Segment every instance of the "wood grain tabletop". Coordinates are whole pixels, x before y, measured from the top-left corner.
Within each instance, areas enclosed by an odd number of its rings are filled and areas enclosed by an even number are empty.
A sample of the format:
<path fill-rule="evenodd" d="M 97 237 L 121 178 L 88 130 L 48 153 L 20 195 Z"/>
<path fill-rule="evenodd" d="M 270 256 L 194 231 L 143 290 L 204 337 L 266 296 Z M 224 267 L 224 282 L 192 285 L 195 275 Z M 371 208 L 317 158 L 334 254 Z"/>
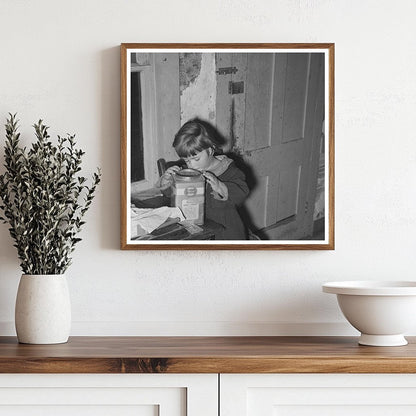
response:
<path fill-rule="evenodd" d="M 107 337 L 70 337 L 68 343 L 51 345 L 39 345 L 19 344 L 16 337 L 0 337 L 0 373 L 416 373 L 416 338 L 408 337 L 409 345 L 399 347 L 371 347 L 358 345 L 358 337 L 272 337 L 268 336 L 186 337 Z"/>

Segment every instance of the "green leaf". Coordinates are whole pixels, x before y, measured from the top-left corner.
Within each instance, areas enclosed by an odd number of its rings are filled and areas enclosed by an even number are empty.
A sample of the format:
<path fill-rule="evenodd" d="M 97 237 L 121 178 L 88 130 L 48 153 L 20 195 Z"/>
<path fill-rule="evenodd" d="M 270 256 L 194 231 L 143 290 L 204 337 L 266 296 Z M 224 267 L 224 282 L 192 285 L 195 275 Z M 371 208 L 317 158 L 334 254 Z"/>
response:
<path fill-rule="evenodd" d="M 5 125 L 6 137 L 4 149 L 5 173 L 0 176 L 0 197 L 2 201 L 0 208 L 0 220 L 9 223 L 9 232 L 17 249 L 21 267 L 24 273 L 63 273 L 71 263 L 70 256 L 74 249 L 74 245 L 82 240 L 76 236 L 85 222 L 81 220 L 88 210 L 95 195 L 101 176 L 100 168 L 94 173 L 89 186 L 85 177 L 78 174 L 81 170 L 83 151 L 76 148 L 75 135 L 58 136 L 57 146 L 49 140 L 48 128 L 41 119 L 33 125 L 37 139 L 28 150 L 20 146 L 17 115 L 10 113 Z"/>

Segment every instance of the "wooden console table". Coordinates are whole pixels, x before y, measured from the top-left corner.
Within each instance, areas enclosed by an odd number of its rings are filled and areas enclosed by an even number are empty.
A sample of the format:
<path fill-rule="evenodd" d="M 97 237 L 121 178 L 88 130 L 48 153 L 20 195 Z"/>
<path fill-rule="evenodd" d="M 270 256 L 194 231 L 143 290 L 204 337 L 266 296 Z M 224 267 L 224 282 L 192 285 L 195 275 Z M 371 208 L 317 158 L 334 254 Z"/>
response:
<path fill-rule="evenodd" d="M 0 415 L 69 415 L 116 414 L 120 416 L 174 415 L 183 416 L 268 416 L 279 414 L 301 415 L 346 414 L 414 415 L 416 411 L 416 338 L 409 338 L 410 344 L 403 347 L 374 347 L 358 346 L 356 337 L 72 337 L 67 344 L 53 345 L 19 345 L 15 337 L 0 337 Z"/>
<path fill-rule="evenodd" d="M 0 373 L 106 373 L 110 374 L 125 373 L 289 373 L 416 373 L 416 338 L 408 337 L 409 345 L 401 347 L 374 347 L 358 346 L 356 337 L 239 337 L 71 337 L 67 344 L 47 345 L 34 345 L 18 344 L 16 337 L 0 337 Z"/>

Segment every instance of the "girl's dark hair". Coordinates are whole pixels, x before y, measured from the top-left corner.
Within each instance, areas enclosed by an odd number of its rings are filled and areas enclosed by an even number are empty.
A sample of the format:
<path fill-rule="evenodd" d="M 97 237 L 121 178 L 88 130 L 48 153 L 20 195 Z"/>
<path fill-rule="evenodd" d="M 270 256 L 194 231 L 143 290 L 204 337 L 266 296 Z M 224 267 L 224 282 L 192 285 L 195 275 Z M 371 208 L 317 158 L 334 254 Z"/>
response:
<path fill-rule="evenodd" d="M 179 157 L 188 157 L 193 156 L 202 151 L 211 148 L 213 148 L 215 152 L 219 146 L 214 136 L 207 125 L 199 120 L 195 119 L 187 122 L 181 127 L 175 136 L 173 143 L 173 145 Z"/>

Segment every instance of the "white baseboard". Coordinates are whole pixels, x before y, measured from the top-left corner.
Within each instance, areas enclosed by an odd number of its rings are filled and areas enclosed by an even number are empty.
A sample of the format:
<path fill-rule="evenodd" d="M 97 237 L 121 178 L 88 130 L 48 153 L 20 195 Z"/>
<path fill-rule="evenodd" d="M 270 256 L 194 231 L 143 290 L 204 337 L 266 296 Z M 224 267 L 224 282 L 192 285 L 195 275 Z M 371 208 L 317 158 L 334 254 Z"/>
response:
<path fill-rule="evenodd" d="M 96 322 L 78 322 L 72 322 L 71 336 L 76 336 L 349 336 L 359 335 L 359 333 L 347 323 L 307 323 L 275 322 L 149 322 L 104 322 L 100 321 Z M 15 336 L 14 322 L 0 322 L 0 335 L 5 336 Z"/>

